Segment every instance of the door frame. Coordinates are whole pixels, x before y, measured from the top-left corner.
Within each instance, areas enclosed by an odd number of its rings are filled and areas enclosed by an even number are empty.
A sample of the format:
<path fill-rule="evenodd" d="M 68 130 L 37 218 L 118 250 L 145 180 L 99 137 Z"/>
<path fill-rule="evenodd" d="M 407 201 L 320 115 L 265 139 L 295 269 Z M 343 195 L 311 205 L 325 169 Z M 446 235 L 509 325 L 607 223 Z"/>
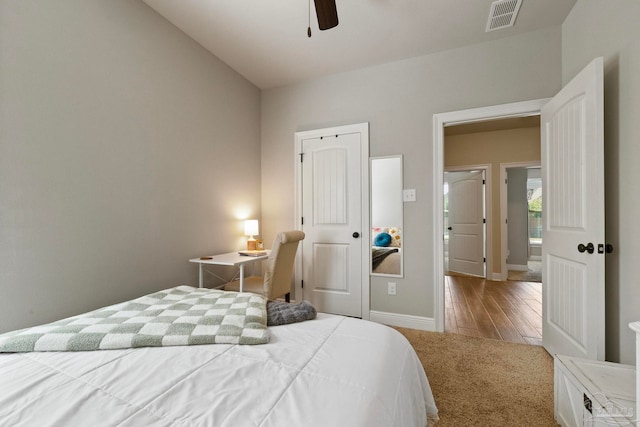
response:
<path fill-rule="evenodd" d="M 508 278 L 507 256 L 508 244 L 508 226 L 507 222 L 508 212 L 508 195 L 507 197 L 508 186 L 506 182 L 507 176 L 507 169 L 516 168 L 530 168 L 541 167 L 542 163 L 542 160 L 537 162 L 512 162 L 500 163 L 500 215 L 501 237 L 501 280 L 504 281 Z"/>
<path fill-rule="evenodd" d="M 492 181 L 490 164 L 478 164 L 476 165 L 468 165 L 444 167 L 444 172 L 460 172 L 476 170 L 483 170 L 485 183 L 484 186 L 484 215 L 486 222 L 484 232 L 484 251 L 486 260 L 485 265 L 485 278 L 490 279 L 489 275 L 492 275 L 493 266 L 492 251 L 493 246 L 492 237 L 492 193 L 491 189 Z M 444 246 L 443 248 L 443 261 L 444 259 Z M 444 230 L 444 222 L 441 229 Z"/>
<path fill-rule="evenodd" d="M 361 210 L 361 219 L 362 229 L 360 233 L 362 241 L 361 266 L 361 315 L 363 320 L 369 320 L 370 316 L 370 255 L 371 239 L 369 189 L 369 122 L 295 132 L 295 187 L 294 191 L 295 221 L 295 228 L 302 231 L 302 224 L 301 220 L 303 211 L 302 202 L 302 163 L 300 157 L 302 150 L 302 141 L 306 139 L 318 138 L 323 136 L 359 133 L 361 146 L 361 186 L 360 190 Z M 301 282 L 302 274 L 302 253 L 297 251 L 294 274 L 294 285 L 295 298 L 298 303 L 302 292 Z"/>
<path fill-rule="evenodd" d="M 433 156 L 432 179 L 433 187 L 432 191 L 434 212 L 436 213 L 433 217 L 433 257 L 434 311 L 435 329 L 440 332 L 444 331 L 445 300 L 444 295 L 444 249 L 443 228 L 443 184 L 444 162 L 444 127 L 449 126 L 498 119 L 539 115 L 543 107 L 551 98 L 540 99 L 492 106 L 435 114 L 433 116 Z"/>

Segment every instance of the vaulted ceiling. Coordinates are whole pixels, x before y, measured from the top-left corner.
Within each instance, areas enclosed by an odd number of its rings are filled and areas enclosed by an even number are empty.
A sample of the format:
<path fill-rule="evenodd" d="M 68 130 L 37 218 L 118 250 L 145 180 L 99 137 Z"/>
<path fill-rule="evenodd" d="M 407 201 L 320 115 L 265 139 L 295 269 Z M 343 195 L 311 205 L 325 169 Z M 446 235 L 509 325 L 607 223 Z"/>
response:
<path fill-rule="evenodd" d="M 305 0 L 145 0 L 143 1 L 223 61 L 257 86 L 266 89 L 290 84 L 312 78 L 427 54 L 560 25 L 577 0 L 523 0 L 514 27 L 489 32 L 485 32 L 492 0 L 336 0 L 339 19 L 338 27 L 319 32 L 312 1 Z M 312 38 L 307 37 L 308 21 L 311 20 Z"/>

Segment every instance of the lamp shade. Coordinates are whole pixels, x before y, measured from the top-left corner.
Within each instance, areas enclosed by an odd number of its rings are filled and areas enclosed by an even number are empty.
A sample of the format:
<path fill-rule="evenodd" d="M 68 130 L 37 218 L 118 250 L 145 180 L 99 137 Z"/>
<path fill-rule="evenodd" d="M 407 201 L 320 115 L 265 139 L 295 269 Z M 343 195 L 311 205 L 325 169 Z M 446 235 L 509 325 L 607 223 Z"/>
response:
<path fill-rule="evenodd" d="M 245 220 L 244 225 L 244 234 L 248 236 L 252 236 L 260 234 L 259 233 L 259 227 L 258 220 L 254 219 L 250 219 L 252 220 Z"/>

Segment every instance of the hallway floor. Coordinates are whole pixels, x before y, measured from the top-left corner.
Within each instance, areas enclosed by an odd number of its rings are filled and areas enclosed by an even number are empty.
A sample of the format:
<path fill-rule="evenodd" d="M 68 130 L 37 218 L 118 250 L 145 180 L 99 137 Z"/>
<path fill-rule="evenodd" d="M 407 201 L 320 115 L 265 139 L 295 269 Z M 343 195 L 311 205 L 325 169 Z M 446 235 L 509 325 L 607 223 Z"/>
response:
<path fill-rule="evenodd" d="M 445 332 L 489 338 L 512 342 L 536 345 L 542 345 L 542 291 L 541 283 L 512 281 L 489 281 L 482 278 L 455 275 L 445 277 Z"/>

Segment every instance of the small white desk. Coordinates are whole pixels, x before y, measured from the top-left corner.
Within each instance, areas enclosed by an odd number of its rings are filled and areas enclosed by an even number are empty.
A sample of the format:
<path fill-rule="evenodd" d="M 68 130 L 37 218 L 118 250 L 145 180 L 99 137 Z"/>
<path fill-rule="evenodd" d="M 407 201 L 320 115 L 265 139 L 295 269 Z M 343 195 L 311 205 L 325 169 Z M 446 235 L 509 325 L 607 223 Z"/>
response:
<path fill-rule="evenodd" d="M 266 255 L 256 256 L 251 256 L 241 255 L 236 252 L 228 253 L 206 257 L 190 259 L 189 262 L 195 263 L 199 264 L 199 287 L 203 288 L 203 264 L 214 265 L 238 266 L 239 270 L 239 288 L 241 293 L 243 291 L 244 277 L 244 265 L 264 260 L 268 258 L 270 252 L 268 249 Z"/>

